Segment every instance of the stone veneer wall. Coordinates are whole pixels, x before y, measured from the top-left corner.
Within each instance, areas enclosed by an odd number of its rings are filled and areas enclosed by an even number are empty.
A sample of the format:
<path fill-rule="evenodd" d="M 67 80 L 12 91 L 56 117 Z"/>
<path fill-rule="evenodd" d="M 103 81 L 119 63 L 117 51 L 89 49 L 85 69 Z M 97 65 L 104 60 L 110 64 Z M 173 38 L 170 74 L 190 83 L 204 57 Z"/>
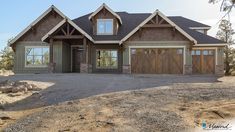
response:
<path fill-rule="evenodd" d="M 130 65 L 123 65 L 122 72 L 125 74 L 130 74 L 131 73 L 131 69 Z"/>
<path fill-rule="evenodd" d="M 191 75 L 192 73 L 192 65 L 184 65 L 184 74 L 187 75 Z"/>
<path fill-rule="evenodd" d="M 92 73 L 92 65 L 90 64 L 81 63 L 80 66 L 80 73 Z"/>
<path fill-rule="evenodd" d="M 88 73 L 89 69 L 88 64 L 82 63 L 80 65 L 80 73 Z"/>

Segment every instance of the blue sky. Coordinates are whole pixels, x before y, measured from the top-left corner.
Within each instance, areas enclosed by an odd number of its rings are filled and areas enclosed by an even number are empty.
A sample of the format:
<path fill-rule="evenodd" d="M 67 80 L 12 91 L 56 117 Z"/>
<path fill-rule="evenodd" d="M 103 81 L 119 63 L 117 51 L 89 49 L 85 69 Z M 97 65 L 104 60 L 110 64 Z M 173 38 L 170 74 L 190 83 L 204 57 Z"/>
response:
<path fill-rule="evenodd" d="M 124 0 L 63 0 L 26 0 L 22 1 L 18 0 L 6 0 L 1 2 L 0 7 L 0 15 L 1 19 L 0 30 L 0 49 L 6 46 L 7 40 L 15 36 L 25 28 L 33 21 L 53 4 L 67 16 L 72 19 L 88 13 L 92 12 L 98 8 L 102 3 L 105 3 L 111 8 L 115 11 L 140 12 L 146 12 L 151 13 L 158 9 L 166 15 L 169 16 L 182 16 L 186 17 L 211 25 L 212 27 L 211 31 L 208 33 L 214 37 L 217 31 L 218 22 L 223 15 L 224 14 L 219 12 L 219 4 L 214 5 L 208 3 L 208 0 Z M 231 18 L 232 22 L 235 27 L 235 13 L 232 11 Z"/>

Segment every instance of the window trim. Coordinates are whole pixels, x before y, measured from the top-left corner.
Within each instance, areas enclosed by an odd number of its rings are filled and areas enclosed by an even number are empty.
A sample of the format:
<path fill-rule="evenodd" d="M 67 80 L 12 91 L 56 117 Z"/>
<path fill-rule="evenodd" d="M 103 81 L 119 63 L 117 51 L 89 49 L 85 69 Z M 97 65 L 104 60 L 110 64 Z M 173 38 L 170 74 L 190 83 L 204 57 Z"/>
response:
<path fill-rule="evenodd" d="M 24 59 L 25 63 L 25 67 L 28 68 L 45 68 L 49 66 L 45 64 L 43 65 L 27 65 L 27 59 L 26 50 L 29 48 L 49 48 L 49 61 L 50 59 L 50 47 L 48 46 L 25 46 L 24 57 L 25 55 L 25 61 Z"/>
<path fill-rule="evenodd" d="M 114 33 L 114 23 L 113 19 L 97 19 L 96 26 L 96 34 L 99 35 L 113 35 Z M 98 30 L 99 26 L 98 28 L 98 22 L 100 21 L 104 21 L 102 22 L 110 20 L 112 21 L 112 33 L 99 33 Z M 107 31 L 105 29 L 103 30 Z M 105 28 L 107 27 L 103 27 Z"/>
<path fill-rule="evenodd" d="M 95 62 L 96 69 L 103 70 L 115 70 L 119 69 L 119 58 L 118 53 L 119 55 L 118 51 L 119 53 L 118 49 L 96 49 L 95 56 L 96 56 L 95 59 L 96 57 Z M 97 51 L 102 51 L 100 50 L 109 51 L 116 51 L 117 53 L 117 57 L 111 57 L 111 59 L 114 58 L 118 59 L 117 60 L 117 66 L 115 67 L 107 67 L 105 68 L 106 67 L 101 68 L 103 67 L 98 67 L 97 64 L 98 55 L 97 57 Z"/>

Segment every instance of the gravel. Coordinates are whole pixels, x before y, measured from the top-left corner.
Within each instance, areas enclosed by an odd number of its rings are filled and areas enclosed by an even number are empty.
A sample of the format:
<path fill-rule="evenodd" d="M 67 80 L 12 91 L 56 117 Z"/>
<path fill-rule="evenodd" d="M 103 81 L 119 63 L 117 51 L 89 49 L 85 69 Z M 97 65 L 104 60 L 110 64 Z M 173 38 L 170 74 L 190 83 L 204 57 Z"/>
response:
<path fill-rule="evenodd" d="M 102 131 L 181 131 L 185 130 L 186 131 L 196 125 L 186 121 L 184 114 L 179 114 L 181 110 L 186 114 L 192 114 L 193 117 L 198 110 L 198 109 L 190 111 L 192 105 L 196 102 L 201 102 L 201 105 L 214 101 L 215 103 L 226 100 L 235 102 L 235 82 L 234 78 L 218 78 L 214 76 L 177 76 L 137 75 L 133 76 L 127 75 L 71 74 L 53 74 L 49 76 L 41 74 L 43 75 L 22 75 L 24 80 L 31 76 L 32 81 L 38 81 L 36 80 L 52 82 L 56 84 L 41 92 L 42 96 L 41 100 L 48 106 L 43 108 L 41 111 L 20 119 L 15 123 L 8 126 L 4 131 L 11 132 L 22 131 L 29 132 L 33 130 L 37 132 L 44 131 Z M 15 108 L 19 110 L 29 108 L 29 105 L 22 101 L 23 106 L 11 107 L 9 109 Z M 38 98 L 29 98 L 26 103 L 32 104 L 33 101 L 39 107 L 42 105 L 36 103 Z M 10 79 L 17 79 L 17 77 L 15 76 Z M 123 91 L 125 90 L 135 90 L 133 91 Z"/>

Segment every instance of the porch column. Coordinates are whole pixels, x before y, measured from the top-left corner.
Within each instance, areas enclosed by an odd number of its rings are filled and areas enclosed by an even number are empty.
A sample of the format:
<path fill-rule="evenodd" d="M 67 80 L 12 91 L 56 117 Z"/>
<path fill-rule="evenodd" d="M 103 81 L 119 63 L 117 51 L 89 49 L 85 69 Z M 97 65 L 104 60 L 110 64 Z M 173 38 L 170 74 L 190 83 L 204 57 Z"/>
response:
<path fill-rule="evenodd" d="M 49 62 L 49 71 L 53 73 L 54 71 L 55 65 L 54 67 L 53 53 L 53 41 L 54 41 L 51 37 L 49 41 L 50 49 Z"/>
<path fill-rule="evenodd" d="M 82 58 L 83 58 L 81 63 L 80 66 L 80 72 L 83 73 L 88 73 L 88 55 L 87 44 L 87 40 L 84 36 L 83 41 L 83 54 Z"/>
<path fill-rule="evenodd" d="M 83 47 L 84 51 L 83 58 L 83 63 L 86 63 L 87 61 L 87 56 L 86 58 L 87 52 L 87 42 L 85 36 L 83 39 Z"/>

